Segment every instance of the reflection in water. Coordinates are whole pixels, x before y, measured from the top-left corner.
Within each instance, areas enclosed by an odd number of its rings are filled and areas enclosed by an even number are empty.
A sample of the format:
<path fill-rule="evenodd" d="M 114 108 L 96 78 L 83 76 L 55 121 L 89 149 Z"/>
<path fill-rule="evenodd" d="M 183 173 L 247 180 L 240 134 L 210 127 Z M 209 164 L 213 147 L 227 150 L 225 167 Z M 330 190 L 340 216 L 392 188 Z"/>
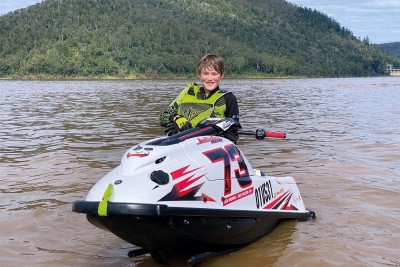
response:
<path fill-rule="evenodd" d="M 224 80 L 223 88 L 233 91 L 238 98 L 241 111 L 241 121 L 244 129 L 263 128 L 287 133 L 287 140 L 258 141 L 242 136 L 238 144 L 253 166 L 264 170 L 270 175 L 294 177 L 298 183 L 306 205 L 317 212 L 317 220 L 313 222 L 285 222 L 269 235 L 239 251 L 207 262 L 204 266 L 294 266 L 399 266 L 398 245 L 400 238 L 398 195 L 400 188 L 400 119 L 400 84 L 397 79 L 385 78 L 364 79 Z M 188 82 L 180 81 L 0 81 L 0 225 L 3 234 L 0 239 L 2 264 L 6 266 L 20 266 L 29 261 L 29 266 L 158 266 L 146 255 L 133 260 L 126 257 L 131 245 L 90 225 L 82 215 L 71 213 L 71 202 L 84 198 L 93 184 L 118 163 L 126 149 L 140 142 L 164 134 L 158 123 L 158 115 Z M 172 266 L 187 266 L 182 257 L 172 261 Z"/>
<path fill-rule="evenodd" d="M 227 255 L 210 260 L 208 266 L 224 266 L 228 263 L 231 266 L 272 266 L 284 255 L 285 251 L 292 241 L 292 236 L 295 230 L 295 221 L 284 221 L 272 233 L 249 245 L 242 249 L 229 255 Z"/>

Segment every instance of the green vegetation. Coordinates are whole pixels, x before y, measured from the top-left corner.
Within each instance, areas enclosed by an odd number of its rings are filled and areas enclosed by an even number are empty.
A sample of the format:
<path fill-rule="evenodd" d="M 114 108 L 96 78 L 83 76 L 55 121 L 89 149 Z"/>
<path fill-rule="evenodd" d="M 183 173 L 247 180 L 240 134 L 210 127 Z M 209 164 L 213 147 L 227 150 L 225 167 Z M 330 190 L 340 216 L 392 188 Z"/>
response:
<path fill-rule="evenodd" d="M 388 53 L 398 57 L 400 57 L 400 42 L 391 42 L 393 43 L 388 43 L 378 44 L 378 47 L 382 50 L 388 52 Z"/>
<path fill-rule="evenodd" d="M 206 53 L 217 53 L 226 59 L 227 75 L 238 77 L 299 76 L 322 77 L 362 76 L 383 75 L 387 63 L 398 65 L 400 59 L 379 50 L 376 46 L 355 38 L 352 33 L 327 16 L 317 11 L 292 5 L 282 0 L 86 0 L 46 0 L 41 3 L 0 17 L 0 77 L 58 77 L 75 78 L 112 77 L 117 78 L 174 77 L 193 76 L 199 58 Z"/>

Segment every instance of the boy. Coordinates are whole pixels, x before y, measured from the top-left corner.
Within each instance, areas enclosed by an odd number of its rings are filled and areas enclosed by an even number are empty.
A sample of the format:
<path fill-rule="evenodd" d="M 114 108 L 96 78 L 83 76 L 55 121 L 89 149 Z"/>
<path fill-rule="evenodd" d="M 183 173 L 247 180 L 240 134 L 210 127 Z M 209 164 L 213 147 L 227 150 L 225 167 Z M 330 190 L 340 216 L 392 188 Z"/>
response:
<path fill-rule="evenodd" d="M 165 133 L 172 135 L 189 129 L 206 119 L 211 118 L 234 118 L 239 124 L 239 110 L 237 100 L 233 93 L 221 90 L 219 86 L 221 80 L 224 76 L 224 63 L 222 58 L 213 54 L 207 54 L 200 59 L 197 69 L 197 73 L 203 86 L 199 87 L 196 83 L 189 83 L 181 92 L 178 96 L 160 116 L 160 125 L 165 127 Z M 237 131 L 237 127 L 232 132 L 224 136 L 236 143 L 238 138 Z"/>

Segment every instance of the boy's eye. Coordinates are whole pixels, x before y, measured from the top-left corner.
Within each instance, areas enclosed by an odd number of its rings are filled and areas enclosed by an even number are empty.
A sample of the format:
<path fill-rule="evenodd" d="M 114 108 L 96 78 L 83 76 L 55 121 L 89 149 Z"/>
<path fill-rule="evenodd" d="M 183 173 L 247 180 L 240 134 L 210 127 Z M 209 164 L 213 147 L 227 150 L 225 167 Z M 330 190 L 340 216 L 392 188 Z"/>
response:
<path fill-rule="evenodd" d="M 206 75 L 211 75 L 215 76 L 219 74 L 218 72 L 206 72 L 206 71 L 201 74 Z"/>

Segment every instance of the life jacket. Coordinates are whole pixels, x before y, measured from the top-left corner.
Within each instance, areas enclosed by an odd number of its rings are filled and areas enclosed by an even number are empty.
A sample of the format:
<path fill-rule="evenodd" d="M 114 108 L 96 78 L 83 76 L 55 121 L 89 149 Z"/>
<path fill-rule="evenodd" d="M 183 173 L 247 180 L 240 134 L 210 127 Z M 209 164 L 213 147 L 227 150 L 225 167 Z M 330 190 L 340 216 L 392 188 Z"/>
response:
<path fill-rule="evenodd" d="M 225 100 L 223 96 L 229 92 L 218 90 L 211 92 L 210 95 L 206 96 L 199 86 L 195 83 L 190 83 L 182 92 L 178 109 L 178 114 L 179 114 L 185 117 L 190 121 L 193 126 L 195 126 L 200 122 L 208 118 L 221 118 L 225 117 L 226 105 Z"/>

